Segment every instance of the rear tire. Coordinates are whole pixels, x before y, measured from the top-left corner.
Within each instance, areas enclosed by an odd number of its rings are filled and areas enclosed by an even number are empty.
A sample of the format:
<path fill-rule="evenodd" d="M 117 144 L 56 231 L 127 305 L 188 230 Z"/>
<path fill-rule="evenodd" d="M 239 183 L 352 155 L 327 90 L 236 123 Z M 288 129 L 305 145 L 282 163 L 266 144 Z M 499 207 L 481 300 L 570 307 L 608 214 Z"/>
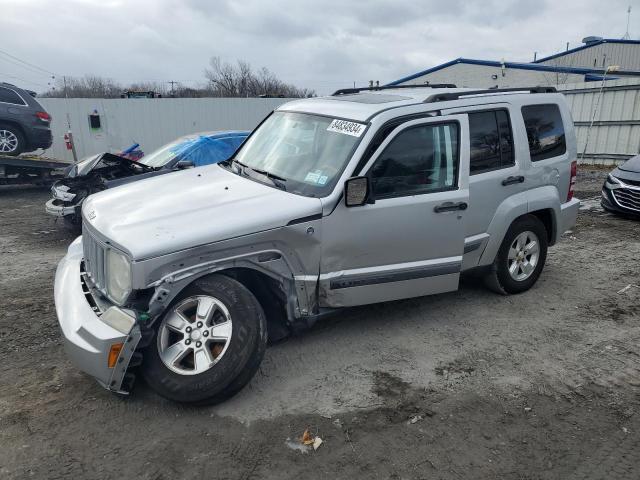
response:
<path fill-rule="evenodd" d="M 202 405 L 219 403 L 236 394 L 248 383 L 256 372 L 265 353 L 267 342 L 266 318 L 261 306 L 253 294 L 238 281 L 220 274 L 213 274 L 195 281 L 180 294 L 167 309 L 163 317 L 157 320 L 150 345 L 145 349 L 142 373 L 148 384 L 163 397 L 178 402 Z M 173 351 L 186 353 L 180 353 L 174 357 Z"/>
<path fill-rule="evenodd" d="M 499 294 L 514 294 L 521 293 L 529 289 L 535 284 L 541 273 L 546 260 L 548 246 L 547 233 L 543 223 L 536 217 L 532 215 L 526 215 L 514 221 L 505 236 L 489 272 L 484 279 L 487 287 Z"/>
<path fill-rule="evenodd" d="M 0 124 L 0 155 L 17 156 L 25 150 L 26 146 L 26 142 L 23 134 L 20 129 L 12 125 L 4 124 Z"/>

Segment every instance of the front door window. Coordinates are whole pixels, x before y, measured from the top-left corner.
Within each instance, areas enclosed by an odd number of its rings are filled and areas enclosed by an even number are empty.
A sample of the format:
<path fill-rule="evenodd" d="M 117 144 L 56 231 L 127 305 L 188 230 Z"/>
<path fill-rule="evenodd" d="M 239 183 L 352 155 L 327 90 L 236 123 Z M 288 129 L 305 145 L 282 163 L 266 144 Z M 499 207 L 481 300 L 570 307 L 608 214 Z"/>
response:
<path fill-rule="evenodd" d="M 405 129 L 392 140 L 376 161 L 371 170 L 372 189 L 376 199 L 436 192 L 455 189 L 458 175 L 459 135 L 458 123 L 451 122 L 432 125 L 419 125 Z"/>

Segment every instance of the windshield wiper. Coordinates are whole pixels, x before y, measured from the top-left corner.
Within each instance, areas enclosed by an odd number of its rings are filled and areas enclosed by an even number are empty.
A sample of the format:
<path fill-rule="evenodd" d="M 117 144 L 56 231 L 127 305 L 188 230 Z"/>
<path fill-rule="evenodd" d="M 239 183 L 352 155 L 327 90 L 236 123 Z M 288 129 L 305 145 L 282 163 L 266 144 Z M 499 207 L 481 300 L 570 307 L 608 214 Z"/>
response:
<path fill-rule="evenodd" d="M 271 180 L 273 184 L 278 188 L 282 190 L 286 191 L 286 187 L 283 183 L 287 181 L 287 179 L 277 175 L 264 170 L 254 168 L 243 163 L 234 158 L 230 161 L 237 164 L 243 167 L 239 170 L 246 175 L 246 170 L 250 170 Z"/>
<path fill-rule="evenodd" d="M 257 169 L 252 167 L 247 167 L 245 164 L 245 167 L 250 169 L 257 173 L 261 174 L 268 177 L 268 178 L 284 182 L 288 181 L 287 180 L 287 179 L 277 175 L 264 170 Z"/>
<path fill-rule="evenodd" d="M 264 170 L 256 169 L 252 167 L 245 166 L 245 168 L 248 168 L 253 171 L 266 177 L 271 180 L 274 185 L 281 190 L 286 191 L 286 187 L 284 183 L 287 179 L 277 175 Z"/>

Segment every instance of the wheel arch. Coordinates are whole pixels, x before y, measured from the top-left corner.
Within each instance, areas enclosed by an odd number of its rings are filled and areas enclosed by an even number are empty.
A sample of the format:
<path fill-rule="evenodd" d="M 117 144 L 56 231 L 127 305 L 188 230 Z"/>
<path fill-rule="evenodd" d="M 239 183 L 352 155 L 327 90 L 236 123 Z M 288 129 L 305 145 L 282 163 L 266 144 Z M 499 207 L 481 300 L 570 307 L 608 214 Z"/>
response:
<path fill-rule="evenodd" d="M 481 256 L 478 266 L 486 266 L 492 264 L 497 254 L 504 237 L 513 223 L 525 215 L 529 214 L 534 216 L 542 222 L 547 232 L 547 238 L 549 246 L 555 244 L 559 237 L 557 225 L 561 203 L 557 188 L 553 186 L 546 186 L 530 190 L 508 197 L 498 208 L 487 230 L 490 236 L 486 246 Z"/>
<path fill-rule="evenodd" d="M 0 126 L 4 125 L 16 128 L 20 132 L 25 143 L 23 150 L 27 150 L 30 146 L 29 140 L 27 136 L 26 132 L 24 128 L 20 123 L 13 120 L 6 120 L 2 119 L 4 120 L 0 120 Z"/>
<path fill-rule="evenodd" d="M 491 265 L 495 258 L 506 234 L 511 225 L 519 218 L 528 213 L 528 205 L 527 192 L 523 192 L 508 197 L 499 205 L 487 230 L 489 238 L 478 263 L 480 267 Z"/>
<path fill-rule="evenodd" d="M 0 126 L 2 125 L 6 125 L 14 127 L 18 129 L 23 136 L 25 136 L 25 141 L 26 139 L 26 133 L 24 128 L 20 123 L 13 120 L 8 120 L 2 119 L 4 120 L 0 120 Z"/>
<path fill-rule="evenodd" d="M 285 337 L 290 333 L 287 309 L 288 302 L 287 293 L 283 287 L 283 283 L 270 276 L 255 269 L 244 267 L 233 267 L 227 269 L 221 270 L 215 273 L 228 276 L 236 280 L 248 289 L 256 298 L 263 309 L 267 320 L 267 330 L 270 342 L 279 340 Z"/>
<path fill-rule="evenodd" d="M 555 213 L 552 208 L 547 208 L 529 212 L 529 214 L 534 216 L 540 220 L 544 226 L 547 233 L 547 241 L 549 246 L 553 245 L 556 240 L 556 232 L 557 230 L 555 218 Z"/>
<path fill-rule="evenodd" d="M 260 268 L 250 262 L 235 262 L 227 264 L 220 264 L 192 274 L 173 281 L 161 282 L 155 288 L 149 302 L 149 312 L 154 322 L 185 289 L 212 275 L 222 275 L 232 278 L 240 283 L 252 293 L 262 307 L 265 313 L 270 341 L 276 341 L 289 335 L 291 322 L 296 318 L 297 300 L 293 278 L 289 279 L 285 276 Z"/>

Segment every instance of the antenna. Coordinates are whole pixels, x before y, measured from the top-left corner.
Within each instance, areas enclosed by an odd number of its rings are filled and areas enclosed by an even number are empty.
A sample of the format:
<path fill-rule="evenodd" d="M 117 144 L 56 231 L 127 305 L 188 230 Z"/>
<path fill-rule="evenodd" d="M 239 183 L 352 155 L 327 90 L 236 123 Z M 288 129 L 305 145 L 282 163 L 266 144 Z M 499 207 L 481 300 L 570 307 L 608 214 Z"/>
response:
<path fill-rule="evenodd" d="M 621 38 L 624 40 L 629 40 L 630 38 L 629 30 L 630 18 L 631 10 L 631 6 L 628 6 L 627 15 L 627 21 L 626 32 L 624 36 Z"/>

